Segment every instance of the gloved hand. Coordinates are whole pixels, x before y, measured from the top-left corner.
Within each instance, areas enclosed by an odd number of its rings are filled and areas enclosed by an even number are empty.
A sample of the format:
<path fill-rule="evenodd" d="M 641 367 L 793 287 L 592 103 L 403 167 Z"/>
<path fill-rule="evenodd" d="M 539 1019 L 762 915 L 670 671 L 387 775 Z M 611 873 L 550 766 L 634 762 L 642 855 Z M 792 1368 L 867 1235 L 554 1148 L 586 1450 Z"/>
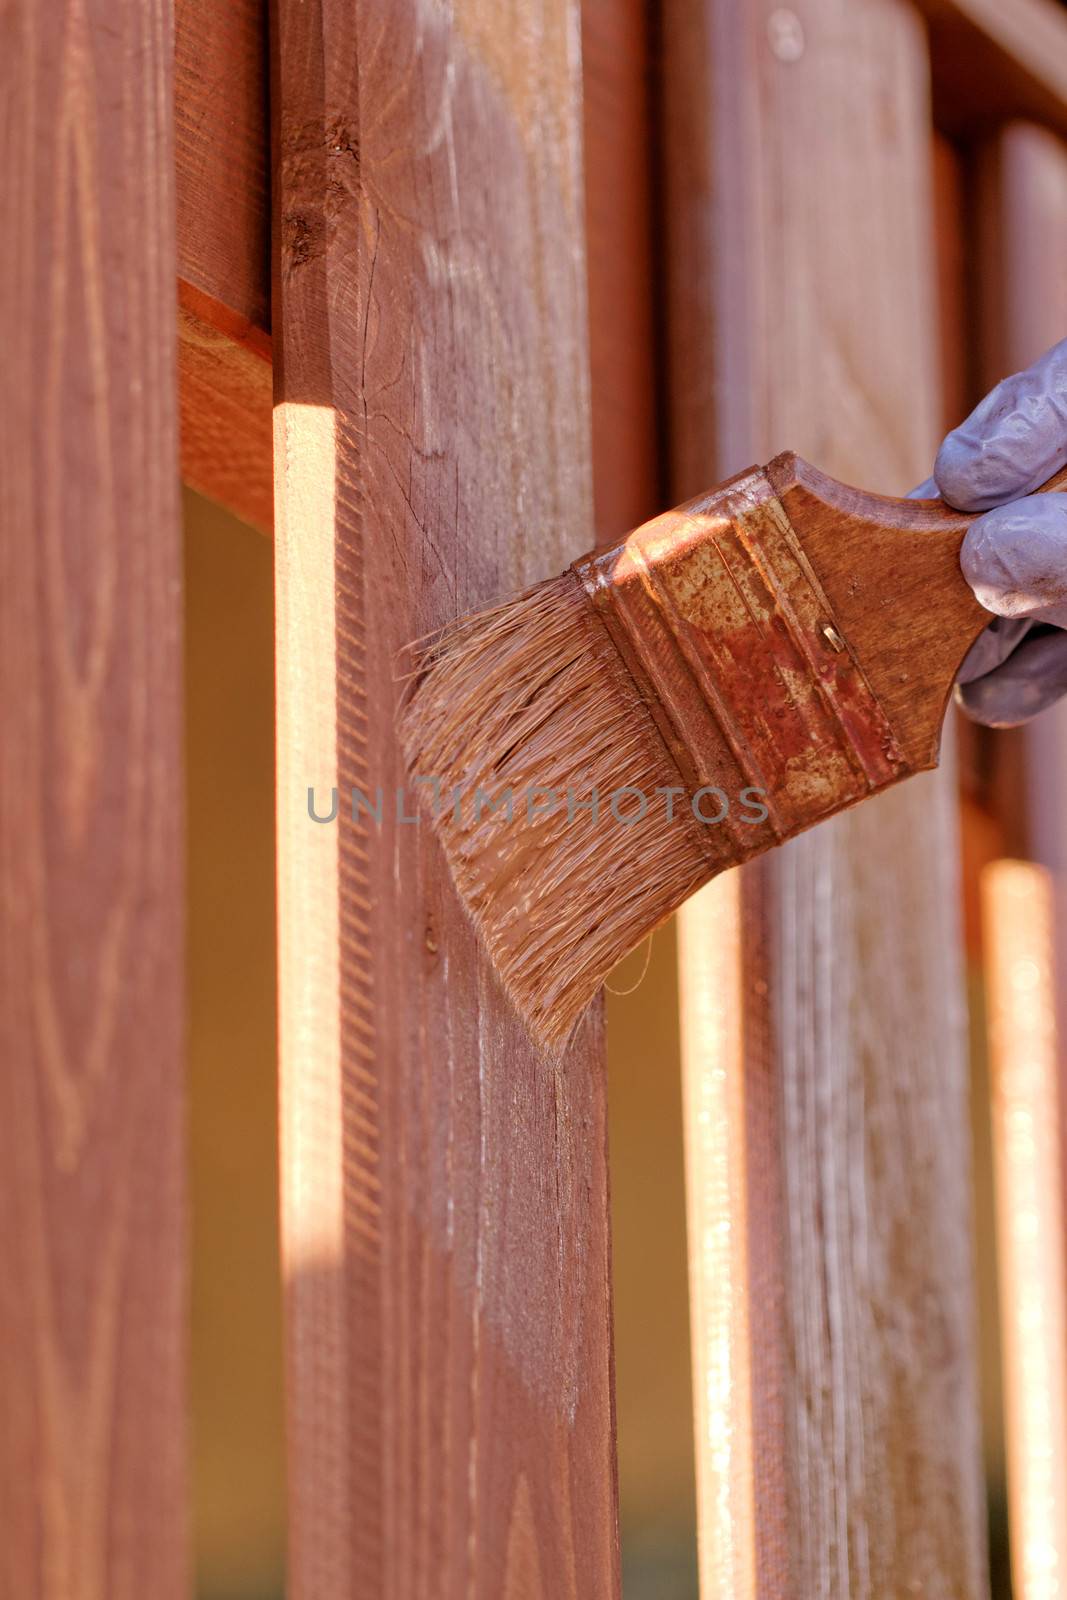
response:
<path fill-rule="evenodd" d="M 967 531 L 961 551 L 961 570 L 983 606 L 997 614 L 969 652 L 958 675 L 956 697 L 972 719 L 996 727 L 1025 722 L 1067 691 L 1067 493 L 1032 494 L 1067 462 L 1067 342 L 1063 340 L 1029 368 L 1002 381 L 942 443 L 932 477 L 915 495 L 937 493 L 958 510 L 984 512 Z"/>

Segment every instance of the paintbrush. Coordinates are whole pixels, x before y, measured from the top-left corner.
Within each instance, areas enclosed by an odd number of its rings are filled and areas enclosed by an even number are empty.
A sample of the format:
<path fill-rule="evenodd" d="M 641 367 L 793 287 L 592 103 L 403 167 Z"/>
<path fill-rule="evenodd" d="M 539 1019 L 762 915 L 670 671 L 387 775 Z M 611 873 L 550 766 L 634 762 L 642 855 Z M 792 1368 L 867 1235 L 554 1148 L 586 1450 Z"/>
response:
<path fill-rule="evenodd" d="M 936 762 L 945 707 L 962 657 L 989 619 L 961 575 L 957 554 L 970 519 L 935 501 L 893 499 L 850 489 L 788 452 L 641 526 L 613 549 L 581 558 L 562 575 L 414 645 L 399 727 L 407 763 L 429 805 L 458 890 L 509 996 L 536 1039 L 558 1049 L 613 966 L 705 881 Z"/>

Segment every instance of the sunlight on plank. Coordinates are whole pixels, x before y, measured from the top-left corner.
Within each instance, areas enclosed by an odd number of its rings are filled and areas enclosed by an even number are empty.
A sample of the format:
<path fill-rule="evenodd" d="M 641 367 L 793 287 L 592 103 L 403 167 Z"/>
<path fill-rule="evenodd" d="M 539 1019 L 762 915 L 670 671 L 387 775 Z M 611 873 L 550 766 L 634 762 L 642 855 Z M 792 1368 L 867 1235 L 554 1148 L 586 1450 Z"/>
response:
<path fill-rule="evenodd" d="M 1001 1309 L 1013 1579 L 1017 1600 L 1059 1600 L 1067 1591 L 1067 1396 L 1065 1392 L 1064 1224 L 1060 1142 L 1061 1112 L 1055 1012 L 1052 878 L 1045 870 L 1025 861 L 995 861 L 982 875 L 983 913 L 990 1020 L 991 1088 L 998 1251 L 1001 1267 Z"/>

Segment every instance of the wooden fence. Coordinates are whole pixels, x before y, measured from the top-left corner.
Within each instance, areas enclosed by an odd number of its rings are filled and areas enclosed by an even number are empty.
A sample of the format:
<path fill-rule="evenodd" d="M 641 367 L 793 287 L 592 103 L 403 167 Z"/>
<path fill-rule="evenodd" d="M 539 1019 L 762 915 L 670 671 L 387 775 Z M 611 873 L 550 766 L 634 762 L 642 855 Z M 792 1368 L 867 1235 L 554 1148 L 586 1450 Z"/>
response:
<path fill-rule="evenodd" d="M 7 376 L 0 442 L 0 656 L 7 693 L 0 781 L 0 1597 L 80 1600 L 188 1593 L 181 636 L 179 477 L 275 540 L 282 1269 L 286 1327 L 289 1589 L 294 1600 L 595 1599 L 619 1594 L 604 1025 L 596 1007 L 563 1064 L 539 1056 L 507 1009 L 423 829 L 308 826 L 307 788 L 397 786 L 395 657 L 402 643 L 479 602 L 542 577 L 656 510 L 787 446 L 866 488 L 902 493 L 927 475 L 939 438 L 993 380 L 1067 331 L 1067 12 L 1052 0 L 585 0 L 275 0 L 271 16 L 254 0 L 15 0 L 3 18 L 0 336 Z M 978 1394 L 957 761 L 951 731 L 943 767 L 715 883 L 681 912 L 679 930 L 701 1595 L 772 1600 L 989 1594 Z M 966 868 L 1010 849 L 1063 871 L 1067 721 L 1055 713 L 1015 742 L 964 735 Z M 1058 1595 L 1067 1438 L 1038 1502 L 1025 1492 L 1042 1404 L 1063 1409 L 1062 1374 L 1037 1399 L 1007 1383 L 1017 1592 Z M 1033 1268 L 1013 1252 L 1011 1115 L 993 1117 L 1005 1278 L 1024 1301 Z M 1002 1041 L 1011 1030 L 1010 873 L 988 950 Z M 1059 1251 L 1064 1217 L 1058 1129 L 1027 1201 Z M 1039 879 L 1036 965 L 1054 990 L 1050 880 Z M 1054 1330 L 1065 1324 L 1062 1262 L 1042 1287 Z M 1036 1092 L 1058 1107 L 1055 1038 Z"/>

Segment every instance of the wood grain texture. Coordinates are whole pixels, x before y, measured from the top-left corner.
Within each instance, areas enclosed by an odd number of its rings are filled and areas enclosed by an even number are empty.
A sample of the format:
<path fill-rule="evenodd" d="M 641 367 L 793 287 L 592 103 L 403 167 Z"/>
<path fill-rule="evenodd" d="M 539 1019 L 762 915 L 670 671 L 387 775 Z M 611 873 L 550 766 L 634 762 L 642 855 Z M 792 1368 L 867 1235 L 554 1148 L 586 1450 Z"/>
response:
<path fill-rule="evenodd" d="M 608 545 L 661 507 L 661 423 L 657 403 L 655 228 L 653 203 L 652 90 L 653 60 L 649 12 L 644 0 L 581 0 L 586 216 L 595 516 L 598 542 Z"/>
<path fill-rule="evenodd" d="M 1004 1382 L 1013 1591 L 1022 1600 L 1057 1600 L 1067 1553 L 1067 1382 L 1062 1355 L 1067 1344 L 1067 1292 L 1062 1169 L 1063 1085 L 1057 1015 L 1054 887 L 1049 873 L 1031 862 L 1000 860 L 985 869 L 982 884 L 989 1014 L 991 1099 Z"/>
<path fill-rule="evenodd" d="M 178 260 L 179 278 L 252 327 L 270 331 L 269 161 L 267 8 L 265 0 L 175 0 L 175 140 Z"/>
<path fill-rule="evenodd" d="M 676 1545 L 663 1538 L 663 1528 L 680 1529 L 686 1562 L 695 1561 L 690 1373 L 686 1329 L 688 1313 L 674 931 L 666 929 L 605 987 L 611 1166 L 612 1251 L 619 1493 L 623 1567 L 652 1548 L 673 1580 L 678 1562 Z M 582 0 L 582 72 L 594 508 L 597 539 L 604 546 L 665 504 L 661 406 L 656 344 L 657 272 L 652 188 L 655 127 L 650 9 L 643 0 Z M 647 1081 L 649 1061 L 657 1065 L 655 1088 Z"/>
<path fill-rule="evenodd" d="M 0 337 L 5 359 L 5 417 L 0 439 L 0 679 L 6 687 L 0 770 L 0 1318 L 0 1521 L 0 1593 L 32 1600 L 176 1600 L 185 1595 L 185 1266 L 182 966 L 181 580 L 175 361 L 171 10 L 166 0 L 50 0 L 7 9 L 1 60 L 4 183 L 0 186 Z"/>
<path fill-rule="evenodd" d="M 208 0 L 176 0 L 174 26 L 175 79 L 174 96 L 179 317 L 178 369 L 182 480 L 264 532 L 272 527 L 272 473 L 269 220 L 268 35 L 266 0 L 246 0 L 220 5 Z"/>
<path fill-rule="evenodd" d="M 292 1595 L 371 1594 L 384 1598 L 613 1596 L 618 1577 L 614 1500 L 604 1087 L 597 1016 L 562 1064 L 536 1057 L 478 955 L 428 830 L 397 820 L 397 650 L 415 635 L 497 593 L 545 575 L 592 540 L 576 12 L 565 0 L 548 0 L 537 12 L 468 0 L 447 12 L 418 0 L 278 0 L 275 35 L 277 591 L 283 1234 L 288 1307 Z M 382 820 L 349 818 L 350 789 L 382 786 Z M 336 824 L 309 820 L 308 787 L 325 815 L 332 785 L 343 796 Z"/>
<path fill-rule="evenodd" d="M 219 324 L 220 307 L 185 284 L 179 283 L 178 336 L 179 401 L 182 479 L 188 486 L 230 510 L 253 527 L 269 535 L 273 526 L 273 381 L 270 344 L 266 338 L 236 337 Z"/>
<path fill-rule="evenodd" d="M 951 765 L 837 819 L 705 892 L 681 917 L 689 1005 L 704 943 L 734 918 L 741 939 L 725 995 L 721 952 L 707 951 L 706 1005 L 726 1009 L 718 1030 L 689 1030 L 687 1101 L 743 1072 L 744 1089 L 722 1109 L 731 1119 L 722 1168 L 699 1156 L 690 1167 L 698 1229 L 692 1242 L 698 1386 L 711 1378 L 722 1401 L 699 1441 L 703 1591 L 761 1597 L 981 1596 L 986 1583 L 972 1341 L 964 1027 L 958 950 L 956 842 Z M 844 480 L 901 493 L 929 472 L 939 426 L 930 159 L 930 106 L 924 34 L 911 7 L 893 0 L 817 0 L 804 8 L 800 33 L 718 0 L 666 12 L 666 167 L 676 494 L 695 491 L 713 459 L 723 474 L 789 445 Z M 755 1505 L 747 1525 L 732 1508 Z"/>

